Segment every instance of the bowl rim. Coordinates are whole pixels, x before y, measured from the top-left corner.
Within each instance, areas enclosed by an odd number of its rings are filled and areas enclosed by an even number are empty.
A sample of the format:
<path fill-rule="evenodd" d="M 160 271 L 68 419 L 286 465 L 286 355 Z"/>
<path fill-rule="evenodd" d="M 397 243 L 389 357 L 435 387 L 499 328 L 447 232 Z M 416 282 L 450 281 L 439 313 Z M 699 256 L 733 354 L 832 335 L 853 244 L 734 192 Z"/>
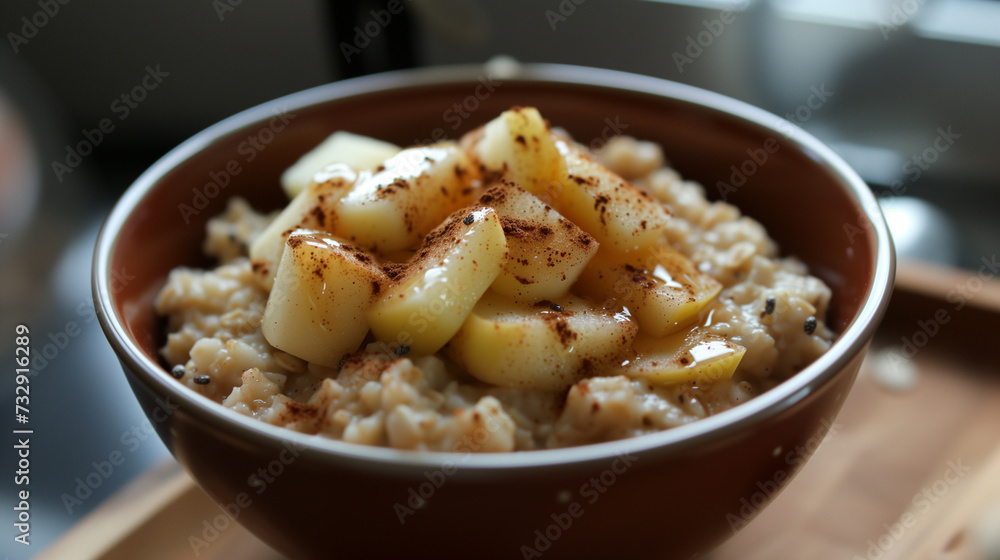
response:
<path fill-rule="evenodd" d="M 392 89 L 472 83 L 482 77 L 492 76 L 483 65 L 442 66 L 387 72 L 330 83 L 287 95 L 239 112 L 199 132 L 164 155 L 137 178 L 117 202 L 99 232 L 93 260 L 93 294 L 100 325 L 123 365 L 158 397 L 168 396 L 200 421 L 268 449 L 293 445 L 303 454 L 323 461 L 354 462 L 365 468 L 419 474 L 428 469 L 462 462 L 459 471 L 501 469 L 523 470 L 609 462 L 622 453 L 662 455 L 719 441 L 788 409 L 825 384 L 866 347 L 887 308 L 895 274 L 895 254 L 887 226 L 877 201 L 864 181 L 830 148 L 789 121 L 749 104 L 707 90 L 659 78 L 613 70 L 557 64 L 522 64 L 498 78 L 515 82 L 564 84 L 664 97 L 721 113 L 770 134 L 778 135 L 798 152 L 808 154 L 845 188 L 871 222 L 876 244 L 874 273 L 862 307 L 826 353 L 798 373 L 772 389 L 727 411 L 675 428 L 616 441 L 565 448 L 493 454 L 433 451 L 413 451 L 361 445 L 300 433 L 239 414 L 184 388 L 131 339 L 112 301 L 110 265 L 122 226 L 136 207 L 162 177 L 220 137 L 273 116 L 275 111 L 300 110 L 335 99 L 344 99 Z"/>

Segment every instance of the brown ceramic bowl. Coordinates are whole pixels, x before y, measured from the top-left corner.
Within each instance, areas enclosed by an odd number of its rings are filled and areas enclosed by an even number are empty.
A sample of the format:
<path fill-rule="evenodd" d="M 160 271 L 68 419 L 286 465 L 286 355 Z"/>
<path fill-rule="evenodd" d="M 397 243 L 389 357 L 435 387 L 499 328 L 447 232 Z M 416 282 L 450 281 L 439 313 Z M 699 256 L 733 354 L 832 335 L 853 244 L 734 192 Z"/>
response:
<path fill-rule="evenodd" d="M 775 116 L 729 98 L 663 80 L 603 70 L 551 65 L 528 65 L 512 76 L 488 78 L 479 67 L 441 68 L 390 73 L 336 83 L 288 96 L 240 113 L 191 138 L 151 167 L 123 196 L 103 228 L 95 255 L 94 292 L 101 323 L 121 361 L 130 385 L 167 446 L 203 489 L 244 526 L 290 558 L 535 558 L 690 558 L 719 544 L 768 503 L 816 447 L 841 407 L 888 301 L 894 274 L 893 248 L 878 205 L 861 179 L 824 145 Z M 786 254 L 798 255 L 834 290 L 828 321 L 838 336 L 830 351 L 779 387 L 722 414 L 664 432 L 616 442 L 566 449 L 487 455 L 407 452 L 348 444 L 298 434 L 239 415 L 186 390 L 164 370 L 156 352 L 165 336 L 151 303 L 169 270 L 179 265 L 207 266 L 200 250 L 206 219 L 222 211 L 228 196 L 241 195 L 260 208 L 276 208 L 283 201 L 277 178 L 282 170 L 335 129 L 344 129 L 405 145 L 442 134 L 453 138 L 514 105 L 532 105 L 584 143 L 615 133 L 614 126 L 635 137 L 660 142 L 674 167 L 718 197 L 718 180 L 734 185 L 727 199 L 764 224 Z M 194 547 L 211 546 L 213 531 L 207 530 L 190 541 Z M 745 168 L 745 185 L 732 184 L 733 166 Z M 754 163 L 764 147 L 773 148 L 764 163 Z M 229 521 L 221 516 L 205 522 L 223 528 Z"/>

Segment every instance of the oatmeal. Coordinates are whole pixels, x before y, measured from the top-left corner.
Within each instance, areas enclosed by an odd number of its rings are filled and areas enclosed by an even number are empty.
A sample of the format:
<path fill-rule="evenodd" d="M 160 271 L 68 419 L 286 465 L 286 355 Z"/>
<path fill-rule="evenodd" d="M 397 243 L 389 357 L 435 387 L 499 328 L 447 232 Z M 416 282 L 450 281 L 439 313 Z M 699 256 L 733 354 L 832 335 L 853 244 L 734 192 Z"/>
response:
<path fill-rule="evenodd" d="M 204 251 L 219 262 L 214 270 L 175 269 L 156 300 L 156 311 L 167 318 L 167 339 L 160 353 L 176 378 L 191 390 L 238 412 L 287 429 L 360 444 L 419 450 L 494 452 L 555 448 L 626 438 L 673 428 L 734 407 L 783 381 L 827 350 L 834 335 L 824 322 L 831 291 L 796 259 L 782 256 L 761 225 L 728 203 L 707 201 L 702 186 L 683 179 L 666 164 L 660 147 L 652 143 L 619 136 L 596 155 L 544 121 L 535 109 L 517 107 L 457 141 L 404 149 L 345 133 L 311 153 L 285 174 L 296 182 L 282 184 L 293 199 L 282 212 L 262 215 L 237 196 L 208 225 Z"/>

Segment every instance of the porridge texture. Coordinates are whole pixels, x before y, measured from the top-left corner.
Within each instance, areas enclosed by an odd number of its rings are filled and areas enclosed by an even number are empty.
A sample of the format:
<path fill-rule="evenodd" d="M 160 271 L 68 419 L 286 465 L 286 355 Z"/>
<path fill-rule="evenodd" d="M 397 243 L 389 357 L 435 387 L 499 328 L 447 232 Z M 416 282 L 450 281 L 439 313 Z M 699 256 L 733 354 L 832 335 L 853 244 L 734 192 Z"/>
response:
<path fill-rule="evenodd" d="M 650 248 L 608 257 L 618 239 L 580 215 L 551 184 L 524 185 L 541 172 L 515 157 L 499 166 L 491 164 L 487 148 L 492 122 L 441 153 L 421 152 L 432 162 L 451 158 L 440 216 L 402 213 L 409 227 L 401 243 L 383 232 L 392 218 L 357 237 L 338 229 L 351 215 L 306 208 L 291 225 L 278 223 L 286 213 L 259 214 L 238 196 L 231 199 L 225 212 L 209 221 L 203 250 L 219 262 L 214 270 L 174 269 L 157 297 L 155 310 L 166 319 L 167 336 L 161 355 L 178 382 L 223 406 L 274 425 L 353 443 L 416 450 L 499 452 L 565 447 L 632 437 L 676 427 L 731 408 L 785 380 L 827 350 L 834 335 L 824 322 L 831 291 L 794 258 L 783 257 L 762 226 L 730 204 L 708 201 L 700 184 L 684 180 L 666 164 L 658 145 L 626 137 L 613 138 L 600 153 L 589 153 L 558 129 L 544 129 L 567 163 L 567 180 L 586 186 L 581 164 L 643 191 L 642 200 L 663 210 L 663 226 L 649 233 L 646 220 L 634 229 Z M 477 263 L 469 278 L 487 278 L 472 302 L 466 283 L 448 286 L 439 306 L 409 316 L 410 332 L 389 330 L 394 288 L 418 277 L 430 287 L 428 271 L 450 260 Z M 359 271 L 350 292 L 324 316 L 296 297 L 310 286 L 286 283 L 295 243 L 313 247 L 312 258 L 333 246 L 340 261 L 324 261 L 309 273 L 321 276 L 332 269 Z M 363 174 L 345 167 L 324 169 L 291 203 L 312 195 L 318 201 L 354 196 Z M 665 322 L 643 310 L 656 307 L 647 291 L 677 284 L 692 307 Z M 483 243 L 477 261 L 453 240 L 491 227 L 492 219 L 502 228 L 506 249 Z M 294 328 L 289 321 L 314 322 L 319 330 L 294 334 L 300 340 L 334 331 L 346 348 L 311 342 L 305 351 L 280 336 Z M 565 282 L 564 296 L 532 291 L 545 273 L 515 267 L 549 261 L 563 267 L 552 282 Z M 437 343 L 423 336 L 450 314 L 458 317 L 454 333 Z M 541 336 L 506 337 L 503 329 L 519 329 L 527 333 L 552 333 L 563 350 L 552 351 Z M 408 185 L 385 180 L 377 191 L 420 187 L 420 172 L 410 172 Z M 283 230 L 271 259 L 256 254 L 267 248 L 267 228 Z M 565 228 L 574 248 L 560 249 L 559 239 L 538 222 Z M 369 171 L 369 178 L 392 171 L 391 159 Z M 495 338 L 486 346 L 475 346 L 477 329 Z M 543 243 L 517 242 L 527 232 L 541 233 Z M 491 270 L 484 255 L 501 250 L 496 270 Z M 598 219 L 628 221 L 612 207 Z M 526 225 L 505 212 L 512 207 L 530 217 Z M 354 321 L 364 327 L 341 337 Z M 284 301 L 293 311 L 268 309 Z M 524 141 L 511 125 L 514 143 Z"/>

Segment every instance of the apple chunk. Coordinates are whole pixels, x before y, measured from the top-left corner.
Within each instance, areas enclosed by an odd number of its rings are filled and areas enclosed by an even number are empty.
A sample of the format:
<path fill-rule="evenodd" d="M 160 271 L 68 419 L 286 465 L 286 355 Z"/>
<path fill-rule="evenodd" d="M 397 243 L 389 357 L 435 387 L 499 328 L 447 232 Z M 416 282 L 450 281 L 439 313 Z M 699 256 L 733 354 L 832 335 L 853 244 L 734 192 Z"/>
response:
<path fill-rule="evenodd" d="M 315 174 L 329 165 L 337 163 L 345 164 L 357 171 L 373 168 L 399 152 L 401 148 L 390 143 L 344 131 L 337 131 L 317 146 L 305 154 L 281 175 L 281 185 L 290 199 L 294 198 L 309 185 Z"/>
<path fill-rule="evenodd" d="M 696 327 L 687 331 L 678 332 L 663 338 L 640 336 L 633 343 L 634 358 L 621 365 L 616 373 L 664 384 L 688 382 L 701 386 L 731 378 L 745 353 L 745 348 L 720 336 Z"/>
<path fill-rule="evenodd" d="M 555 205 L 562 214 L 596 238 L 606 249 L 624 252 L 639 250 L 650 246 L 659 240 L 664 233 L 669 214 L 665 207 L 647 194 L 595 161 L 580 149 L 557 139 L 556 144 L 565 156 L 568 174 L 556 198 Z"/>
<path fill-rule="evenodd" d="M 599 251 L 582 273 L 575 287 L 578 292 L 599 301 L 614 300 L 628 308 L 638 322 L 642 332 L 655 337 L 661 337 L 679 330 L 690 323 L 721 291 L 722 285 L 711 276 L 701 271 L 682 253 L 665 243 L 659 243 L 644 251 L 625 254 Z"/>
<path fill-rule="evenodd" d="M 358 175 L 347 164 L 333 164 L 314 174 L 306 189 L 299 193 L 274 220 L 264 230 L 251 246 L 249 252 L 255 276 L 263 288 L 271 289 L 288 237 L 294 230 L 302 228 L 333 232 L 337 218 L 336 207 L 338 202 L 352 187 Z"/>
<path fill-rule="evenodd" d="M 509 251 L 503 270 L 491 287 L 496 292 L 516 299 L 534 301 L 564 296 L 598 249 L 598 243 L 590 236 L 539 199 L 510 182 L 506 182 L 492 187 L 480 197 L 479 204 L 495 208 L 503 226 Z"/>
<path fill-rule="evenodd" d="M 366 249 L 390 252 L 415 247 L 425 235 L 451 213 L 469 203 L 472 194 L 467 185 L 474 171 L 467 155 L 453 143 L 444 143 L 404 150 L 374 170 L 362 172 L 349 193 L 341 199 L 337 209 L 340 231 L 352 242 Z"/>
<path fill-rule="evenodd" d="M 385 291 L 368 311 L 367 316 L 373 332 L 379 340 L 407 345 L 417 354 L 432 354 L 444 346 L 460 327 L 472 308 L 500 273 L 507 253 L 507 245 L 498 215 L 493 209 L 485 207 L 469 207 L 453 214 L 427 236 L 421 249 L 411 262 L 394 269 L 390 266 L 390 275 L 395 284 Z"/>
<path fill-rule="evenodd" d="M 627 315 L 595 307 L 584 300 L 570 296 L 559 298 L 556 302 L 544 301 L 533 304 L 513 302 L 491 291 L 481 299 L 446 349 L 451 358 L 477 379 L 497 386 L 546 391 L 562 391 L 581 379 L 595 375 L 617 362 L 626 352 L 638 329 Z"/>
<path fill-rule="evenodd" d="M 566 168 L 563 158 L 556 147 L 552 134 L 538 110 L 532 107 L 516 107 L 504 112 L 481 128 L 466 135 L 462 141 L 476 161 L 482 165 L 484 175 L 487 179 L 506 178 L 537 196 L 556 190 L 565 178 Z"/>
<path fill-rule="evenodd" d="M 273 346 L 309 362 L 335 368 L 343 355 L 356 350 L 369 330 L 365 312 L 375 298 L 389 282 L 387 276 L 369 255 L 323 232 L 299 229 L 289 236 L 262 319 L 262 331 L 266 340 Z"/>

